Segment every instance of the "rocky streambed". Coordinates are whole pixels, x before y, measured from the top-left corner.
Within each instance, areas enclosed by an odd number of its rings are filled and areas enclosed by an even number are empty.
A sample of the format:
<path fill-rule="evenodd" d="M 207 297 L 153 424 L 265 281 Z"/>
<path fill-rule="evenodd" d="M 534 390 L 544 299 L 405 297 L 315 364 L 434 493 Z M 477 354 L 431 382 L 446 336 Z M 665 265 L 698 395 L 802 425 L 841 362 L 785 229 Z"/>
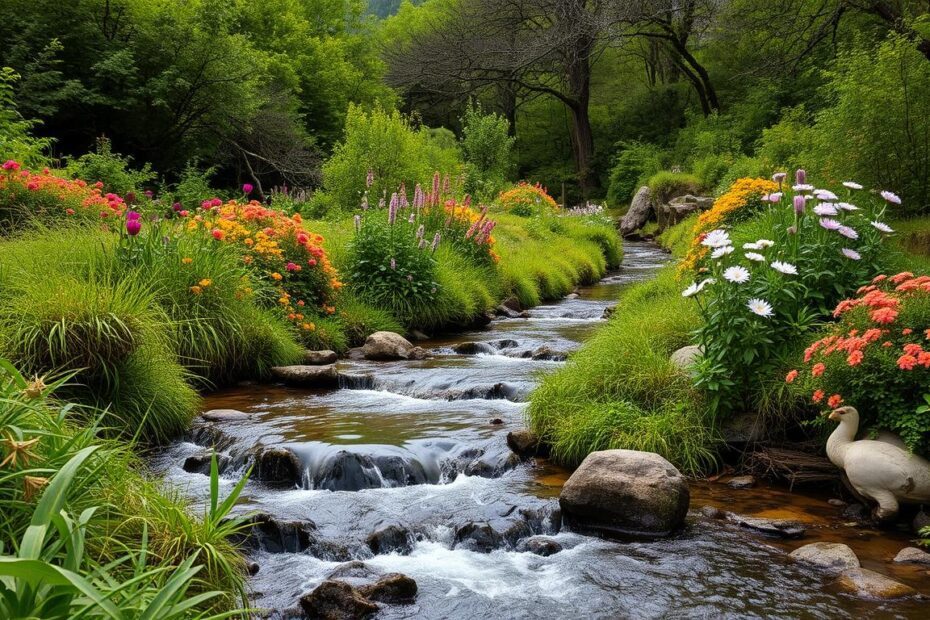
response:
<path fill-rule="evenodd" d="M 250 464 L 255 468 L 237 510 L 253 514 L 249 536 L 243 539 L 255 572 L 250 581 L 254 605 L 271 618 L 291 618 L 338 608 L 358 617 L 377 613 L 380 618 L 623 618 L 713 617 L 824 618 L 872 616 L 912 618 L 927 617 L 929 603 L 911 595 L 895 600 L 870 600 L 839 587 L 835 574 L 789 557 L 788 552 L 812 541 L 844 542 L 856 551 L 863 567 L 879 571 L 919 590 L 928 591 L 928 566 L 892 562 L 909 537 L 847 526 L 840 509 L 819 498 L 766 489 L 736 489 L 720 484 L 693 484 L 686 528 L 669 538 L 648 542 L 620 542 L 574 533 L 564 525 L 557 498 L 568 473 L 542 459 L 520 459 L 506 444 L 507 433 L 522 429 L 525 402 L 540 373 L 556 368 L 600 323 L 624 285 L 650 277 L 668 258 L 654 245 L 626 243 L 623 269 L 567 300 L 529 310 L 527 318 L 502 318 L 481 330 L 451 339 L 421 342 L 428 358 L 386 362 L 347 359 L 301 387 L 299 377 L 280 384 L 243 386 L 208 396 L 205 414 L 188 437 L 156 457 L 153 467 L 197 501 L 208 496 L 209 448 L 219 450 L 223 488 L 230 489 Z M 785 520 L 799 525 L 785 536 Z"/>

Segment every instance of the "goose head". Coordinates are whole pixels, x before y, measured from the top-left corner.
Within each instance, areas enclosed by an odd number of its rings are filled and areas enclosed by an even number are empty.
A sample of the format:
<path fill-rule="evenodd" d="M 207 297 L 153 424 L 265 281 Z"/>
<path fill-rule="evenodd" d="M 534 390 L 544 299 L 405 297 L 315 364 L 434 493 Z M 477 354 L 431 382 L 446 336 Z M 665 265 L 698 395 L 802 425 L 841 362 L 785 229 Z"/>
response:
<path fill-rule="evenodd" d="M 858 412 L 854 407 L 848 406 L 844 406 L 833 410 L 828 417 L 831 420 L 842 423 L 845 422 L 849 423 L 855 426 L 858 426 L 859 416 Z"/>

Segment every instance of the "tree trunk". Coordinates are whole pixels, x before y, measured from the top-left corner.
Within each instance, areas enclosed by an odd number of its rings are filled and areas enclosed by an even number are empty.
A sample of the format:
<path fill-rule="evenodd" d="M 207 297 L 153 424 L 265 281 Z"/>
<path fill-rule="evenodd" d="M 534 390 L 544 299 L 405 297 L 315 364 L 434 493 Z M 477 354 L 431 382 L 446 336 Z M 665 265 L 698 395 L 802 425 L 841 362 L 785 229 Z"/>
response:
<path fill-rule="evenodd" d="M 516 136 L 517 87 L 511 82 L 502 82 L 499 88 L 500 105 L 504 116 L 509 123 L 508 131 L 511 138 Z"/>
<path fill-rule="evenodd" d="M 573 153 L 579 186 L 584 199 L 588 199 L 592 190 L 597 189 L 598 183 L 593 168 L 594 142 L 589 115 L 588 100 L 569 106 L 572 121 L 571 134 Z"/>

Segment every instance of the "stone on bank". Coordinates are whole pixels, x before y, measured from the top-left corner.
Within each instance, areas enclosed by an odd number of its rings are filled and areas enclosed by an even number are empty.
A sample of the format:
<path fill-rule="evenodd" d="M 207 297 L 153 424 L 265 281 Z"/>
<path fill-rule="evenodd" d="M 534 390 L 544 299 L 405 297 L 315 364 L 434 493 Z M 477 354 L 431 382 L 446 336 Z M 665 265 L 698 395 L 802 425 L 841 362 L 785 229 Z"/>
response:
<path fill-rule="evenodd" d="M 628 450 L 606 450 L 589 454 L 563 487 L 559 500 L 565 523 L 573 530 L 600 534 L 612 537 L 660 537 L 669 535 L 683 525 L 688 509 L 690 497 L 688 485 L 683 475 L 669 462 L 658 454 Z"/>

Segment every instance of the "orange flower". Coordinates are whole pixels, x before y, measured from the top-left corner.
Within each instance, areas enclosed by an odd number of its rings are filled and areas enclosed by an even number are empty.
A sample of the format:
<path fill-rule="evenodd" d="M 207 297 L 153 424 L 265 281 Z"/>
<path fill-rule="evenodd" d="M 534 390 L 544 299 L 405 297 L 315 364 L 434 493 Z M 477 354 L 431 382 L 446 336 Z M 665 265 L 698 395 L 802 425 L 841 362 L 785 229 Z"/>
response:
<path fill-rule="evenodd" d="M 202 287 L 200 286 L 194 285 L 196 286 L 191 286 L 190 289 L 191 293 L 195 294 L 196 295 L 200 295 L 202 292 Z"/>
<path fill-rule="evenodd" d="M 912 370 L 918 363 L 918 359 L 912 355 L 907 354 L 900 356 L 897 362 L 898 367 L 903 370 Z"/>
<path fill-rule="evenodd" d="M 786 383 L 793 383 L 793 381 L 797 378 L 799 374 L 798 370 L 794 369 L 787 373 L 787 374 L 785 378 Z"/>
<path fill-rule="evenodd" d="M 819 377 L 824 373 L 825 369 L 825 365 L 822 363 L 816 363 L 812 368 L 811 373 L 813 377 Z"/>
<path fill-rule="evenodd" d="M 812 396 L 812 402 L 817 403 L 821 402 L 825 394 L 822 390 L 819 389 L 814 392 Z"/>
<path fill-rule="evenodd" d="M 882 307 L 872 312 L 871 315 L 872 320 L 881 324 L 888 324 L 894 322 L 898 316 L 898 312 L 892 308 L 886 307 Z"/>
<path fill-rule="evenodd" d="M 849 354 L 847 358 L 847 362 L 849 366 L 855 366 L 861 363 L 863 359 L 864 355 L 861 350 L 855 350 Z"/>
<path fill-rule="evenodd" d="M 204 278 L 198 283 L 200 287 L 206 288 L 212 285 L 212 280 L 210 279 Z"/>
<path fill-rule="evenodd" d="M 842 397 L 838 394 L 834 394 L 828 398 L 827 404 L 831 408 L 835 408 L 839 406 L 843 401 Z"/>
<path fill-rule="evenodd" d="M 182 258 L 181 262 L 186 265 L 191 264 L 193 261 L 193 259 L 189 257 L 186 257 Z"/>
<path fill-rule="evenodd" d="M 274 272 L 270 274 L 272 279 L 278 281 L 282 280 L 283 276 L 279 273 L 278 272 Z"/>

